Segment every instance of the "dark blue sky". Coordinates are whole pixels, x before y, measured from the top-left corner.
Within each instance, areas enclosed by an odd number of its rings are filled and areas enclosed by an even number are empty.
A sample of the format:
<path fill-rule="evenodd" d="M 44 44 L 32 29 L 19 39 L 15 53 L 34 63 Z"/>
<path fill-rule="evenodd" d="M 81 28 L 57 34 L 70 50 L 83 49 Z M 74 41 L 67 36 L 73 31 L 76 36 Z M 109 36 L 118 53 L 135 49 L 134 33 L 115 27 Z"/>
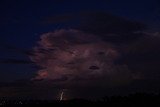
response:
<path fill-rule="evenodd" d="M 141 23 L 143 25 L 148 28 L 146 31 L 151 32 L 156 32 L 160 30 L 160 6 L 159 8 L 160 2 L 157 0 L 100 0 L 93 1 L 95 0 L 1 0 L 0 3 L 0 51 L 0 82 L 11 82 L 19 80 L 24 79 L 28 80 L 35 76 L 37 69 L 34 64 L 30 61 L 29 56 L 33 47 L 36 45 L 37 40 L 39 40 L 41 34 L 59 29 L 79 28 L 85 31 L 87 29 L 89 33 L 92 32 L 97 34 L 98 30 L 97 32 L 93 32 L 94 28 L 90 27 L 88 30 L 88 26 L 92 26 L 90 24 L 86 25 L 86 21 L 89 23 L 87 19 L 92 19 L 92 15 L 88 17 L 86 14 L 97 12 L 97 13 L 102 12 L 101 18 L 108 17 L 104 13 L 115 16 L 113 21 L 117 20 L 121 22 L 122 20 L 122 25 L 129 22 L 123 22 L 124 20 Z M 142 55 L 136 51 L 135 56 L 133 56 L 134 52 L 131 54 L 126 57 L 122 55 L 122 58 L 116 62 L 121 63 L 120 61 L 123 60 L 122 63 L 126 63 L 134 70 L 140 69 L 144 71 L 143 67 L 139 68 L 132 63 L 134 63 L 134 57 L 138 58 Z M 127 42 L 135 37 L 126 38 L 127 36 L 119 38 L 124 39 L 120 42 Z M 102 27 L 97 27 L 99 21 L 97 21 L 94 26 L 96 26 L 96 29 L 103 29 L 104 25 L 98 25 Z M 116 29 L 117 24 L 110 29 L 113 34 L 112 29 Z M 118 41 L 112 38 L 111 38 L 111 42 Z M 155 61 L 153 58 L 153 66 L 156 66 Z M 145 59 L 146 57 L 148 58 L 149 53 L 143 58 Z M 96 16 L 95 20 L 99 20 L 97 16 Z M 101 36 L 106 41 L 106 37 Z M 121 31 L 126 29 L 122 27 Z M 154 55 L 156 60 L 156 51 Z M 108 19 L 112 21 L 112 17 Z M 141 65 L 146 66 L 144 63 Z M 151 43 L 155 43 L 152 40 Z M 133 58 L 128 58 L 130 56 Z M 146 62 L 144 60 L 141 62 Z M 132 60 L 132 62 L 128 60 Z M 104 31 L 101 32 L 104 33 Z"/>
<path fill-rule="evenodd" d="M 39 39 L 40 34 L 60 28 L 66 27 L 64 23 L 56 24 L 43 24 L 42 22 L 48 18 L 48 17 L 52 17 L 57 15 L 66 14 L 89 11 L 105 11 L 110 13 L 114 15 L 120 16 L 128 19 L 131 20 L 139 21 L 153 27 L 150 28 L 153 29 L 159 29 L 160 21 L 160 10 L 158 1 L 154 0 L 135 0 L 131 1 L 125 0 L 118 1 L 114 0 L 110 0 L 106 1 L 107 0 L 97 1 L 79 1 L 67 0 L 69 1 L 61 0 L 62 1 L 56 0 L 44 0 L 32 1 L 24 0 L 26 1 L 16 0 L 1 0 L 0 7 L 1 7 L 0 11 L 1 11 L 0 23 L 1 23 L 0 27 L 1 31 L 0 33 L 1 43 L 2 48 L 6 47 L 3 45 L 8 45 L 12 47 L 18 48 L 26 50 L 26 49 L 30 49 L 35 43 L 35 41 Z M 9 51 L 6 49 L 2 49 L 1 56 L 2 59 L 19 58 L 21 59 L 21 57 L 26 56 L 15 52 Z M 2 71 L 2 73 L 7 74 L 12 74 L 12 70 L 6 67 L 7 65 L 2 65 L 4 66 L 0 68 L 6 71 Z M 21 72 L 23 68 L 22 65 L 16 65 L 22 69 L 18 69 L 13 67 L 14 71 Z M 19 76 L 20 74 L 23 78 L 23 73 L 18 73 Z M 15 66 L 15 65 L 8 65 L 10 66 Z M 68 28 L 71 26 L 67 26 Z M 17 73 L 15 76 L 16 77 Z"/>
<path fill-rule="evenodd" d="M 39 34 L 55 29 L 55 25 L 43 25 L 40 23 L 48 17 L 51 17 L 58 14 L 75 13 L 85 11 L 105 11 L 115 15 L 121 16 L 128 19 L 140 21 L 155 27 L 152 29 L 157 29 L 156 27 L 160 25 L 159 17 L 160 19 L 159 13 L 160 11 L 158 1 L 154 0 L 143 1 L 143 0 L 139 1 L 139 0 L 130 1 L 126 0 L 119 1 L 113 0 L 103 1 L 103 0 L 98 2 L 96 1 L 71 1 L 73 0 L 65 1 L 59 1 L 55 0 L 43 1 L 42 0 L 38 1 L 34 1 L 6 0 L 2 0 L 1 3 L 1 34 L 1 40 L 3 40 L 7 42 L 13 43 L 16 45 L 23 44 L 22 47 L 30 47 L 37 38 Z"/>
<path fill-rule="evenodd" d="M 37 39 L 39 39 L 39 35 L 45 32 L 51 31 L 57 28 L 64 28 L 63 24 L 55 24 L 57 25 L 51 24 L 46 25 L 42 24 L 42 22 L 47 19 L 45 18 L 56 16 L 54 15 L 73 13 L 88 11 L 105 11 L 115 15 L 123 17 L 128 19 L 133 20 L 139 21 L 148 24 L 150 28 L 150 26 L 153 26 L 152 29 L 159 29 L 160 21 L 160 10 L 158 0 L 135 0 L 131 1 L 125 0 L 118 1 L 114 0 L 110 0 L 106 1 L 107 0 L 97 1 L 79 1 L 67 0 L 69 1 L 61 0 L 62 1 L 56 0 L 45 0 L 31 1 L 25 0 L 27 1 L 15 0 L 1 0 L 1 10 L 0 8 L 1 14 L 0 20 L 1 24 L 0 26 L 1 30 L 0 35 L 2 45 L 6 45 L 5 44 L 13 46 L 14 47 L 27 49 L 25 48 L 31 48 Z M 9 57 L 13 57 L 17 56 L 11 53 L 7 56 L 5 51 L 3 50 L 1 53 L 1 58 Z"/>

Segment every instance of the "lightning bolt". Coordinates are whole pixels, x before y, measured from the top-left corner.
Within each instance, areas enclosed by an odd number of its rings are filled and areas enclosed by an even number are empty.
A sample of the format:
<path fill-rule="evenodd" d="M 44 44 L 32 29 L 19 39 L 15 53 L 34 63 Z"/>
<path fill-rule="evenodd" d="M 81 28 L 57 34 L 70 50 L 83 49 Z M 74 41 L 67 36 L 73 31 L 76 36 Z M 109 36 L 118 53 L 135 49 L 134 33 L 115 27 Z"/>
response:
<path fill-rule="evenodd" d="M 63 99 L 63 96 L 64 92 L 62 90 L 62 93 L 60 95 L 60 101 L 64 100 Z"/>

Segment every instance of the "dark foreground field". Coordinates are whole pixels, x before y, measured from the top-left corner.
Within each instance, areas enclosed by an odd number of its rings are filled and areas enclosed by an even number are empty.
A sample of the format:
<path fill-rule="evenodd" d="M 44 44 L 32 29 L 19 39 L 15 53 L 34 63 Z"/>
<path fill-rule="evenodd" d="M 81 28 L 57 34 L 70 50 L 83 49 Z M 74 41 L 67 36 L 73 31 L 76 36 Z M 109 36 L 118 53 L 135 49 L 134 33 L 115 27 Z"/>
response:
<path fill-rule="evenodd" d="M 144 107 L 150 106 L 156 107 L 160 107 L 160 94 L 154 95 L 156 94 L 150 94 L 136 93 L 138 94 L 134 94 L 127 96 L 116 96 L 106 97 L 96 100 L 93 101 L 93 100 L 78 99 L 74 99 L 62 101 L 52 100 L 10 100 L 5 98 L 1 98 L 0 105 L 1 106 L 18 107 L 18 106 L 29 107 L 33 107 L 31 106 L 38 107 L 45 107 L 68 106 L 81 107 L 85 106 L 90 107 L 103 107 L 101 106 L 110 107 L 135 107 L 139 106 Z"/>

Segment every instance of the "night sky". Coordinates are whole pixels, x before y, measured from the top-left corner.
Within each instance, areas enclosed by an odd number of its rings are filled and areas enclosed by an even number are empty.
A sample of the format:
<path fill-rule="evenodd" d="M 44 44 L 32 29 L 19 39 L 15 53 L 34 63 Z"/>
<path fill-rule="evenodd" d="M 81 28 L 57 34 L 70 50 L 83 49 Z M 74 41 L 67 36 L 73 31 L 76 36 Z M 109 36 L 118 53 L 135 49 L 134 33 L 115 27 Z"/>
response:
<path fill-rule="evenodd" d="M 138 92 L 149 92 L 158 93 L 160 90 L 160 47 L 160 2 L 157 0 L 100 0 L 98 1 L 84 0 L 24 0 L 1 0 L 0 3 L 0 70 L 0 97 L 22 98 L 39 99 L 54 99 L 59 97 L 60 92 L 64 91 L 65 98 L 98 98 L 107 95 L 123 95 Z"/>

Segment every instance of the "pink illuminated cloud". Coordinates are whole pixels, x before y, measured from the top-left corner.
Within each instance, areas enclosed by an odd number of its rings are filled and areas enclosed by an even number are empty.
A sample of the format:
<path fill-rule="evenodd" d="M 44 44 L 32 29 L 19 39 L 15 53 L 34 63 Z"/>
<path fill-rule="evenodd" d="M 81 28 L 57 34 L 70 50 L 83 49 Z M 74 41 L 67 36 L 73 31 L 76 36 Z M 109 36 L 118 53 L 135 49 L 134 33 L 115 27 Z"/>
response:
<path fill-rule="evenodd" d="M 114 62 L 118 57 L 120 53 L 117 50 L 114 46 L 114 45 L 107 43 L 102 40 L 97 36 L 90 34 L 85 33 L 80 31 L 71 29 L 72 30 L 60 30 L 44 34 L 43 34 L 38 42 L 37 46 L 34 47 L 34 56 L 30 56 L 31 60 L 36 64 L 42 68 L 38 71 L 36 76 L 32 79 L 36 80 L 40 79 L 47 80 L 60 80 L 65 77 L 66 79 L 62 82 L 69 83 L 73 83 L 73 81 L 78 81 L 80 82 L 89 81 L 89 83 L 94 81 L 95 83 L 101 81 L 101 82 L 105 80 L 106 81 L 118 82 L 118 83 L 126 81 L 130 81 L 131 77 L 130 71 L 125 67 L 115 65 Z"/>

